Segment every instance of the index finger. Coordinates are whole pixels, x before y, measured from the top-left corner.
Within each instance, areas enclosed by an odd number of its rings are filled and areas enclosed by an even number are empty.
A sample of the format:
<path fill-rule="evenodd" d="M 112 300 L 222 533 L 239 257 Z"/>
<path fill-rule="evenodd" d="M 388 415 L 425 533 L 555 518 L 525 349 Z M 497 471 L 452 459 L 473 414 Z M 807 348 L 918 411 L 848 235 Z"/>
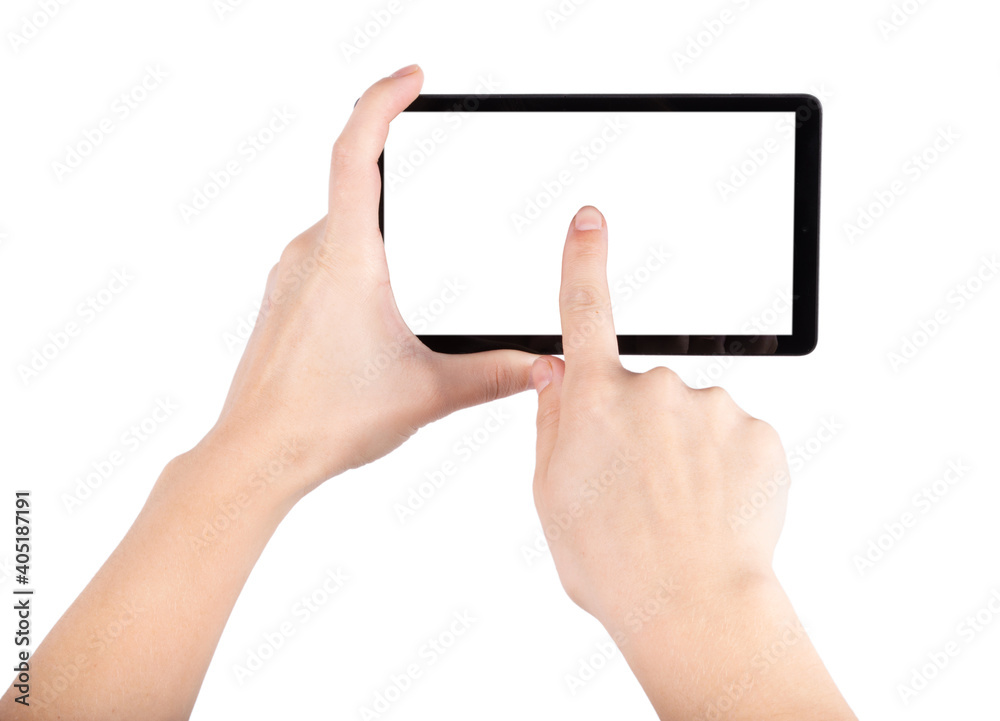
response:
<path fill-rule="evenodd" d="M 585 206 L 579 210 L 570 226 L 564 248 L 560 297 L 560 310 L 563 335 L 563 352 L 566 358 L 568 376 L 572 375 L 576 367 L 587 368 L 616 365 L 620 366 L 617 338 L 612 317 L 610 293 L 607 278 L 608 229 L 603 215 L 594 206 Z"/>

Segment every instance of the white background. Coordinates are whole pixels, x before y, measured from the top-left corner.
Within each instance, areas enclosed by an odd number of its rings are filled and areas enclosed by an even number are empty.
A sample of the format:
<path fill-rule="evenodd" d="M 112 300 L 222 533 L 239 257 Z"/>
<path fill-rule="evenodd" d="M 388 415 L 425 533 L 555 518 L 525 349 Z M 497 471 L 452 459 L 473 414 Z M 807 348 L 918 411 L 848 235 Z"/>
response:
<path fill-rule="evenodd" d="M 48 630 L 123 536 L 165 462 L 197 441 L 216 417 L 240 352 L 225 341 L 255 309 L 267 273 L 285 243 L 324 213 L 329 150 L 359 94 L 375 79 L 415 60 L 425 67 L 428 93 L 470 93 L 490 73 L 506 92 L 814 92 L 826 107 L 820 345 L 806 358 L 664 359 L 692 383 L 721 382 L 748 411 L 775 424 L 798 465 L 777 563 L 780 576 L 836 681 L 862 718 L 997 719 L 1000 618 L 967 639 L 958 627 L 1000 588 L 998 565 L 997 282 L 993 281 L 961 309 L 946 299 L 996 249 L 998 14 L 993 2 L 927 2 L 887 38 L 878 27 L 894 12 L 891 1 L 670 3 L 589 0 L 552 27 L 544 4 L 515 0 L 500 5 L 413 0 L 349 63 L 341 48 L 385 1 L 360 4 L 249 0 L 221 19 L 210 0 L 156 5 L 119 1 L 71 2 L 16 53 L 8 39 L 39 6 L 26 0 L 7 0 L 2 11 L 0 158 L 3 500 L 13 488 L 31 488 L 35 499 L 36 639 Z M 459 610 L 478 618 L 472 629 L 391 708 L 395 718 L 654 718 L 622 659 L 616 656 L 574 695 L 565 681 L 606 637 L 598 624 L 565 599 L 548 556 L 529 562 L 523 552 L 540 534 L 531 499 L 535 399 L 527 395 L 495 404 L 508 419 L 468 460 L 454 445 L 483 425 L 491 409 L 472 408 L 426 429 L 392 456 L 325 485 L 295 509 L 267 548 L 233 614 L 203 688 L 195 718 L 355 717 Z M 346 570 L 351 580 L 241 688 L 232 669 L 293 613 L 295 600 L 318 587 L 330 568 Z M 204 212 L 186 223 L 178 210 L 282 107 L 297 117 Z M 16 370 L 60 328 L 123 267 L 135 278 L 27 387 Z M 59 182 L 50 163 L 109 114 L 116 119 L 114 132 L 80 168 Z M 449 460 L 461 470 L 405 525 L 392 512 L 414 486 Z M 118 448 L 127 460 L 71 515 L 60 500 L 78 479 Z M 125 120 L 112 115 L 113 100 L 141 80 L 148 64 L 161 65 L 169 77 Z M 950 641 L 961 653 L 906 705 L 897 688 Z M 864 574 L 854 558 L 906 511 L 916 523 Z M 889 356 L 941 309 L 950 320 L 907 364 L 893 368 Z M 904 192 L 864 234 L 850 241 L 844 227 L 896 181 Z M 133 452 L 120 437 L 168 397 L 178 408 Z M 690 65 L 679 68 L 674 55 L 725 9 L 731 20 Z M 912 501 L 959 460 L 972 469 L 924 514 Z M 959 137 L 917 178 L 905 166 L 949 127 Z M 9 544 L 0 541 L 1 593 L 11 590 Z M 831 417 L 840 428 L 826 444 L 814 439 Z M 630 359 L 632 370 L 658 362 Z"/>
<path fill-rule="evenodd" d="M 795 113 L 486 112 L 475 114 L 450 112 L 409 112 L 398 118 L 386 146 L 385 219 L 386 252 L 396 299 L 405 320 L 415 316 L 414 331 L 435 334 L 560 335 L 557 282 L 568 220 L 585 203 L 599 207 L 615 230 L 616 241 L 609 249 L 608 272 L 617 332 L 623 335 L 740 335 L 753 309 L 764 309 L 793 288 Z M 753 334 L 789 335 L 792 329 L 792 311 L 788 309 Z M 445 282 L 462 281 L 450 308 L 429 305 Z"/>

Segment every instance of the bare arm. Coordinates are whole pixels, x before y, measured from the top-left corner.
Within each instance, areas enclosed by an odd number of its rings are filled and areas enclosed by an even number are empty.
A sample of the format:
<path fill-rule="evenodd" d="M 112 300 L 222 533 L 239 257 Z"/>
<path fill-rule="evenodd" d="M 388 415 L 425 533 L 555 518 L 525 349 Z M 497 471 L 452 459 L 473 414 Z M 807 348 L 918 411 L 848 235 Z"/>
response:
<path fill-rule="evenodd" d="M 418 68 L 409 73 L 384 79 L 369 89 L 358 103 L 333 152 L 328 216 L 287 245 L 268 279 L 262 312 L 239 366 L 218 423 L 197 447 L 168 464 L 126 537 L 30 659 L 32 688 L 63 689 L 46 700 L 33 693 L 27 707 L 15 702 L 19 692 L 12 686 L 0 701 L 0 717 L 40 719 L 178 719 L 189 715 L 224 625 L 257 558 L 285 514 L 302 497 L 326 479 L 387 454 L 424 425 L 455 410 L 527 389 L 533 356 L 507 351 L 452 357 L 432 353 L 407 330 L 392 297 L 378 221 L 380 181 L 377 165 L 391 119 L 417 97 L 423 77 Z M 367 372 L 377 360 L 380 373 Z"/>
<path fill-rule="evenodd" d="M 28 708 L 14 702 L 18 689 L 9 690 L 0 703 L 0 717 L 41 719 L 58 718 L 86 719 L 125 718 L 176 719 L 189 715 L 226 621 L 249 574 L 269 538 L 294 501 L 274 485 L 262 492 L 253 492 L 249 479 L 259 471 L 256 461 L 205 444 L 173 460 L 163 472 L 127 535 L 31 658 L 31 691 Z M 241 490 L 254 500 L 235 512 L 235 500 Z M 266 475 L 266 458 L 259 464 Z"/>

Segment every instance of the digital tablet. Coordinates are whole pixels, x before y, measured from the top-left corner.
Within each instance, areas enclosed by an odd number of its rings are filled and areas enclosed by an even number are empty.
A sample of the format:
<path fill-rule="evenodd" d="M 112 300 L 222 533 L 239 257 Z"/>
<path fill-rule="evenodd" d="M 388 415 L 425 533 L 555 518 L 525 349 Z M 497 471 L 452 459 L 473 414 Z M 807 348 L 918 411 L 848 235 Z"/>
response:
<path fill-rule="evenodd" d="M 379 219 L 395 298 L 406 323 L 430 349 L 451 354 L 509 347 L 549 355 L 563 352 L 558 301 L 563 247 L 569 225 L 578 208 L 592 204 L 603 212 L 609 228 L 608 277 L 620 354 L 804 355 L 817 343 L 819 209 L 822 108 L 812 95 L 421 95 L 393 121 L 379 166 L 383 177 Z"/>

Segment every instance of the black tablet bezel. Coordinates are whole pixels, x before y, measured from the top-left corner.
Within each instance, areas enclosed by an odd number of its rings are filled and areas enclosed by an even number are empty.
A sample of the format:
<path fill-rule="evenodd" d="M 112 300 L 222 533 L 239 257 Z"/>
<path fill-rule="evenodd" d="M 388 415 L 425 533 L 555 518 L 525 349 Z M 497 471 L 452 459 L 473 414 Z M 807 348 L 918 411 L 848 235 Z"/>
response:
<path fill-rule="evenodd" d="M 766 337 L 750 336 L 688 336 L 618 335 L 619 352 L 624 355 L 806 355 L 815 349 L 818 336 L 818 286 L 822 105 L 818 99 L 808 94 L 767 95 L 522 95 L 510 94 L 484 95 L 443 95 L 425 94 L 418 97 L 404 112 L 560 112 L 795 112 L 795 131 L 794 230 L 792 334 Z M 562 354 L 562 335 L 483 335 L 418 335 L 419 339 L 432 350 L 445 353 L 465 353 L 504 348 L 510 348 L 543 354 Z M 384 238 L 384 151 L 377 162 L 383 180 L 379 208 L 379 226 Z"/>

